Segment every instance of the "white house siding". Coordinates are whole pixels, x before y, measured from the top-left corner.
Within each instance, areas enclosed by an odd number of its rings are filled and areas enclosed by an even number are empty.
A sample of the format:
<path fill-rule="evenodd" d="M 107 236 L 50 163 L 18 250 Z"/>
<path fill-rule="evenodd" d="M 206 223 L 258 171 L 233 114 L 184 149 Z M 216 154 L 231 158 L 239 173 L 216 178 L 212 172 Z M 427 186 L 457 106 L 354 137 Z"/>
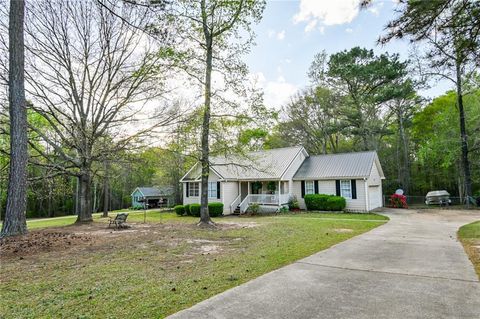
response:
<path fill-rule="evenodd" d="M 346 211 L 362 212 L 366 212 L 365 180 L 357 179 L 356 181 L 357 199 L 346 199 Z M 318 182 L 319 194 L 325 194 L 336 195 L 336 187 L 335 180 L 319 180 Z M 306 206 L 304 200 L 301 196 L 301 181 L 293 181 L 293 194 L 297 197 L 301 209 L 306 209 Z"/>
<path fill-rule="evenodd" d="M 188 182 L 182 183 L 183 185 L 183 204 L 185 205 L 187 204 L 200 203 L 201 185 L 199 185 L 199 196 L 191 196 L 187 197 L 186 190 L 186 183 Z M 220 179 L 219 178 L 211 169 L 210 172 L 208 180 L 210 182 L 216 182 Z M 209 198 L 209 202 L 222 202 L 224 193 L 223 194 L 222 188 L 220 194 L 220 199 L 216 198 Z M 200 181 L 197 182 L 200 184 Z"/>
<path fill-rule="evenodd" d="M 291 163 L 289 167 L 287 169 L 282 177 L 282 180 L 291 180 L 295 174 L 306 158 L 306 157 L 303 151 L 300 151 Z M 292 193 L 292 189 L 289 189 L 289 193 Z"/>
<path fill-rule="evenodd" d="M 224 210 L 224 214 L 230 214 L 230 206 L 231 204 L 236 198 L 239 194 L 238 189 L 238 182 L 222 182 L 221 185 L 221 197 L 223 198 Z"/>
<path fill-rule="evenodd" d="M 372 166 L 371 172 L 369 177 L 367 181 L 369 196 L 369 211 L 379 207 L 383 206 L 383 199 L 382 180 L 380 176 L 379 171 L 375 162 L 374 162 Z"/>

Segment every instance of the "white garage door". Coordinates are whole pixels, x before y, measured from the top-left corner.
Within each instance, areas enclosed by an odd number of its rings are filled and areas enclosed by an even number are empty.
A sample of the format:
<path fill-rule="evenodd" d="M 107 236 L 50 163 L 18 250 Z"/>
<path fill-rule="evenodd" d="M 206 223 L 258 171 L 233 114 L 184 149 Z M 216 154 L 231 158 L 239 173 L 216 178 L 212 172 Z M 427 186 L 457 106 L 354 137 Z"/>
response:
<path fill-rule="evenodd" d="M 369 206 L 370 210 L 372 210 L 379 207 L 382 207 L 382 197 L 380 191 L 380 187 L 378 186 L 369 186 L 369 190 L 368 188 L 369 194 Z"/>

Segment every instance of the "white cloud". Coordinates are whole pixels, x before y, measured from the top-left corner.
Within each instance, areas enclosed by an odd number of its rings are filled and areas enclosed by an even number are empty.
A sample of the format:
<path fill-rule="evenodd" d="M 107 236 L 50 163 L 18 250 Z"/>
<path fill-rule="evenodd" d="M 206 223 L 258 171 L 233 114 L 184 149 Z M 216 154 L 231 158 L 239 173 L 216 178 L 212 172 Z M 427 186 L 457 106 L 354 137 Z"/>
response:
<path fill-rule="evenodd" d="M 345 32 L 350 33 L 354 32 L 353 31 L 353 29 L 351 28 L 347 28 L 346 27 Z"/>
<path fill-rule="evenodd" d="M 285 37 L 285 30 L 283 30 L 281 31 L 276 34 L 276 38 L 279 40 L 283 40 Z"/>
<path fill-rule="evenodd" d="M 276 109 L 280 109 L 283 105 L 290 101 L 290 98 L 300 89 L 295 85 L 287 82 L 283 76 L 279 76 L 276 80 L 272 81 L 267 80 L 262 72 L 258 72 L 249 75 L 255 81 L 257 86 L 263 89 L 264 93 L 264 102 L 267 107 L 271 107 Z"/>
<path fill-rule="evenodd" d="M 361 0 L 301 0 L 300 3 L 299 11 L 293 18 L 294 23 L 306 22 L 305 32 L 313 31 L 318 24 L 321 24 L 325 26 L 339 25 L 351 22 L 359 13 L 360 5 Z"/>
<path fill-rule="evenodd" d="M 373 1 L 372 0 L 372 4 L 367 8 L 367 12 L 368 11 L 373 14 L 373 15 L 378 16 L 380 15 L 380 11 L 384 4 L 383 2 Z"/>

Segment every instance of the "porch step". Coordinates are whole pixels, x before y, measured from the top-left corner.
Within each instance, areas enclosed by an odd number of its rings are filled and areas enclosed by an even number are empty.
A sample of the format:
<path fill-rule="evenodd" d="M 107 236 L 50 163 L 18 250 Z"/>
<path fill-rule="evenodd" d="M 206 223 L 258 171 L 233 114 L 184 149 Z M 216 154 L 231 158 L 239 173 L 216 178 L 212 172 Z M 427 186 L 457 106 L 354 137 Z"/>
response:
<path fill-rule="evenodd" d="M 240 215 L 240 205 L 238 205 L 235 209 L 233 213 L 233 215 Z"/>

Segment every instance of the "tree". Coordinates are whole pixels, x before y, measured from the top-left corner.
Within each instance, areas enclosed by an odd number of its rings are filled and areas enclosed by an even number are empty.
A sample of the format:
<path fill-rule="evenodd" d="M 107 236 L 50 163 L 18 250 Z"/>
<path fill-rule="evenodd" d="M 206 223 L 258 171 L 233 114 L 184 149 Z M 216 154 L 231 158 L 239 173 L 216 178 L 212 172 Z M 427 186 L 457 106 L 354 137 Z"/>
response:
<path fill-rule="evenodd" d="M 423 75 L 445 78 L 449 80 L 455 84 L 460 128 L 461 159 L 463 170 L 463 177 L 465 185 L 465 196 L 472 196 L 472 187 L 469 156 L 468 135 L 466 128 L 466 115 L 464 105 L 463 79 L 469 76 L 467 70 L 469 66 L 478 67 L 480 63 L 480 2 L 473 0 L 459 0 L 419 1 L 404 1 L 398 9 L 398 16 L 386 26 L 387 34 L 379 39 L 379 43 L 385 43 L 394 38 L 401 38 L 408 37 L 412 41 L 426 44 L 424 57 L 429 69 Z"/>
<path fill-rule="evenodd" d="M 259 21 L 265 6 L 265 0 L 243 0 L 233 1 L 205 0 L 195 1 L 183 0 L 174 3 L 168 20 L 174 24 L 182 40 L 176 49 L 179 51 L 177 65 L 200 84 L 203 92 L 200 161 L 202 169 L 201 188 L 201 208 L 199 226 L 213 225 L 208 212 L 208 180 L 210 168 L 210 125 L 212 114 L 212 100 L 222 101 L 224 108 L 232 104 L 220 94 L 229 90 L 238 93 L 241 84 L 246 74 L 246 66 L 238 58 L 243 53 L 248 52 L 253 36 L 251 29 L 252 22 Z M 215 73 L 224 83 L 224 87 L 212 86 L 212 77 Z"/>
<path fill-rule="evenodd" d="M 288 120 L 282 123 L 282 128 L 285 132 L 285 135 L 292 144 L 296 144 L 301 143 L 307 150 L 313 154 L 326 154 L 330 152 L 337 152 L 339 147 L 339 136 L 340 132 L 338 123 L 339 119 L 336 113 L 338 106 L 341 102 L 340 97 L 328 89 L 320 86 L 307 90 L 299 94 L 283 109 Z"/>
<path fill-rule="evenodd" d="M 88 222 L 92 220 L 91 186 L 93 174 L 93 165 L 114 157 L 123 150 L 135 148 L 142 138 L 149 136 L 153 130 L 169 124 L 176 114 L 166 105 L 152 105 L 152 101 L 160 97 L 164 92 L 161 86 L 165 58 L 169 50 L 160 50 L 157 44 L 152 44 L 142 31 L 151 21 L 151 11 L 147 8 L 126 3 L 105 1 L 101 4 L 93 0 L 69 1 L 43 0 L 31 4 L 28 11 L 29 22 L 26 32 L 28 36 L 27 47 L 30 62 L 27 69 L 28 93 L 32 97 L 33 107 L 49 124 L 50 132 L 46 134 L 34 126 L 29 128 L 40 136 L 43 142 L 55 150 L 56 157 L 47 156 L 39 147 L 35 150 L 48 161 L 34 164 L 52 168 L 64 174 L 75 176 L 77 180 L 78 222 Z"/>
<path fill-rule="evenodd" d="M 341 130 L 347 135 L 353 136 L 359 143 L 362 150 L 378 149 L 380 139 L 388 133 L 387 128 L 389 120 L 388 104 L 406 93 L 394 88 L 404 85 L 407 80 L 407 62 L 400 61 L 398 55 L 383 54 L 376 56 L 372 50 L 355 47 L 350 50 L 336 53 L 327 58 L 325 53 L 316 54 L 309 73 L 315 85 L 327 88 L 336 96 L 341 97 L 341 101 L 334 111 L 334 116 L 343 118 L 338 124 Z"/>
<path fill-rule="evenodd" d="M 27 233 L 26 218 L 27 167 L 28 159 L 27 124 L 27 108 L 25 94 L 25 86 L 24 71 L 25 61 L 24 38 L 24 27 L 25 5 L 24 0 L 10 0 L 9 29 L 9 77 L 8 81 L 9 89 L 10 140 L 10 163 L 7 196 L 6 213 L 1 232 L 0 237 L 23 234 Z"/>

